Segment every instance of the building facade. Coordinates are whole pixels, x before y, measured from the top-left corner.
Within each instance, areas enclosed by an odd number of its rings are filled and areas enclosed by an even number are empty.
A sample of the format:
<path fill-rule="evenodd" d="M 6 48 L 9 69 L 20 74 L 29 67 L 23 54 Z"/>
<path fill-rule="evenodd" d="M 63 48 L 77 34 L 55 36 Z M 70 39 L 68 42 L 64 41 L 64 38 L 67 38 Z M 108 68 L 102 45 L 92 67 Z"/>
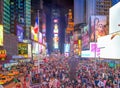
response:
<path fill-rule="evenodd" d="M 110 0 L 74 0 L 74 16 L 75 16 L 74 20 L 75 24 L 82 23 L 88 23 L 89 21 L 90 16 L 93 15 L 107 15 L 108 17 L 109 13 L 109 8 L 111 7 L 112 1 Z"/>

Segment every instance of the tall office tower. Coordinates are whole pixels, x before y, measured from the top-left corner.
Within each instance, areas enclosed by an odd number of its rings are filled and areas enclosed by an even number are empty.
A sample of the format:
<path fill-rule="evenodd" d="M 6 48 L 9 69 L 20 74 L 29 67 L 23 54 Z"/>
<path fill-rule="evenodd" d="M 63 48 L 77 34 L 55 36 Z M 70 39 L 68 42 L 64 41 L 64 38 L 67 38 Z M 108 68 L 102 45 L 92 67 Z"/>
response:
<path fill-rule="evenodd" d="M 10 28 L 11 32 L 12 33 L 16 34 L 17 32 L 17 25 L 21 26 L 25 31 L 25 36 L 24 34 L 25 38 L 30 38 L 30 33 L 31 19 L 31 0 L 10 0 L 10 20 L 11 30 Z"/>
<path fill-rule="evenodd" d="M 112 6 L 118 3 L 120 0 L 111 0 L 112 2 Z"/>
<path fill-rule="evenodd" d="M 24 12 L 25 26 L 25 38 L 29 39 L 30 38 L 30 34 L 31 22 L 31 0 L 25 0 L 24 3 Z"/>
<path fill-rule="evenodd" d="M 111 0 L 96 0 L 96 14 L 99 15 L 107 15 L 108 17 L 109 13 L 109 9 L 111 6 Z"/>
<path fill-rule="evenodd" d="M 6 33 L 10 33 L 10 0 L 4 0 L 3 3 L 3 12 L 4 10 L 3 15 L 3 24 L 4 32 Z M 1 0 L 1 1 L 2 1 L 3 0 Z"/>
<path fill-rule="evenodd" d="M 85 0 L 74 0 L 74 23 L 76 24 L 83 23 L 85 18 L 85 8 L 86 4 L 85 6 Z"/>
<path fill-rule="evenodd" d="M 51 27 L 53 35 L 52 38 L 53 36 L 53 51 L 58 51 L 59 49 L 59 37 L 60 23 L 60 10 L 58 9 L 54 9 L 54 8 L 53 6 L 51 13 L 52 17 L 51 18 Z"/>
<path fill-rule="evenodd" d="M 75 16 L 74 20 L 75 24 L 80 23 L 86 23 L 84 22 L 88 23 L 89 19 L 90 16 L 93 15 L 107 15 L 108 17 L 109 13 L 109 9 L 111 6 L 111 0 L 74 0 L 74 16 Z"/>

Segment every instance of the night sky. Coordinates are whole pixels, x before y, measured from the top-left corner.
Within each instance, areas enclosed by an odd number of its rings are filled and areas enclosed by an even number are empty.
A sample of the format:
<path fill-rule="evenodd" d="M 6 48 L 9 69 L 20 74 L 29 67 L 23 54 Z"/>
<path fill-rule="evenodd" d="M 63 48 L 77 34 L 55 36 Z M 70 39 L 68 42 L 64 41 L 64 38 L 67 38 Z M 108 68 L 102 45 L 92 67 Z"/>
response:
<path fill-rule="evenodd" d="M 74 5 L 73 0 L 43 0 L 44 12 L 45 10 L 46 16 L 46 21 L 47 19 L 46 28 L 47 26 L 46 31 L 46 40 L 48 44 L 48 48 L 49 54 L 53 51 L 53 42 L 51 41 L 52 39 L 52 33 L 50 33 L 54 30 L 51 29 L 51 9 L 52 7 L 59 8 L 60 8 L 61 13 L 62 13 L 60 18 L 61 20 L 60 19 L 61 29 L 63 29 L 59 31 L 60 33 L 60 37 L 59 42 L 60 40 L 59 46 L 60 44 L 59 48 L 60 46 L 60 52 L 63 53 L 64 51 L 63 47 L 64 48 L 65 31 L 66 25 L 65 14 L 67 14 L 69 9 L 72 9 L 73 11 L 73 3 Z M 36 10 L 40 8 L 40 0 L 32 0 L 31 6 L 32 4 L 32 9 Z"/>

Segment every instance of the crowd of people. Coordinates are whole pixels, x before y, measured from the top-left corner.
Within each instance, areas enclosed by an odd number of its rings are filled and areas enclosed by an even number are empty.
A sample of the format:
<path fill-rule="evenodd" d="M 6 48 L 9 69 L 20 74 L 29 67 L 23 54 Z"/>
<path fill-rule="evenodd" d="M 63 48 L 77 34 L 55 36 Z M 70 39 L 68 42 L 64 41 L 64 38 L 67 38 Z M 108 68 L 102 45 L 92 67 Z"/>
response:
<path fill-rule="evenodd" d="M 76 72 L 74 72 L 75 78 L 73 79 L 71 79 L 70 70 L 71 70 L 69 64 L 69 58 L 65 59 L 60 59 L 53 57 L 52 56 L 52 60 L 50 57 L 50 60 L 46 63 L 40 65 L 40 73 L 33 76 L 32 75 L 32 80 L 37 80 L 40 84 L 40 88 L 120 88 L 120 68 L 110 68 L 107 64 L 101 63 L 96 63 L 96 66 L 93 61 L 83 60 L 79 60 L 79 62 L 75 68 Z M 70 59 L 74 59 L 76 58 L 72 58 Z"/>

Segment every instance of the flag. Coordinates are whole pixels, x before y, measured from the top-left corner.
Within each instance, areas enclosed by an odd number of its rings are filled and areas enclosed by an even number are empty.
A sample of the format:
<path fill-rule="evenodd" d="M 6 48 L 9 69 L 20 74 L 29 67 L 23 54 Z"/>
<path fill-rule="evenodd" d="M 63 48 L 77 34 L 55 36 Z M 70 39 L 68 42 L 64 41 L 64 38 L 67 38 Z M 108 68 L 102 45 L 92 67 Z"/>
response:
<path fill-rule="evenodd" d="M 39 22 L 38 16 L 35 21 L 34 32 L 34 33 L 38 34 L 39 30 L 39 24 L 38 20 Z"/>

